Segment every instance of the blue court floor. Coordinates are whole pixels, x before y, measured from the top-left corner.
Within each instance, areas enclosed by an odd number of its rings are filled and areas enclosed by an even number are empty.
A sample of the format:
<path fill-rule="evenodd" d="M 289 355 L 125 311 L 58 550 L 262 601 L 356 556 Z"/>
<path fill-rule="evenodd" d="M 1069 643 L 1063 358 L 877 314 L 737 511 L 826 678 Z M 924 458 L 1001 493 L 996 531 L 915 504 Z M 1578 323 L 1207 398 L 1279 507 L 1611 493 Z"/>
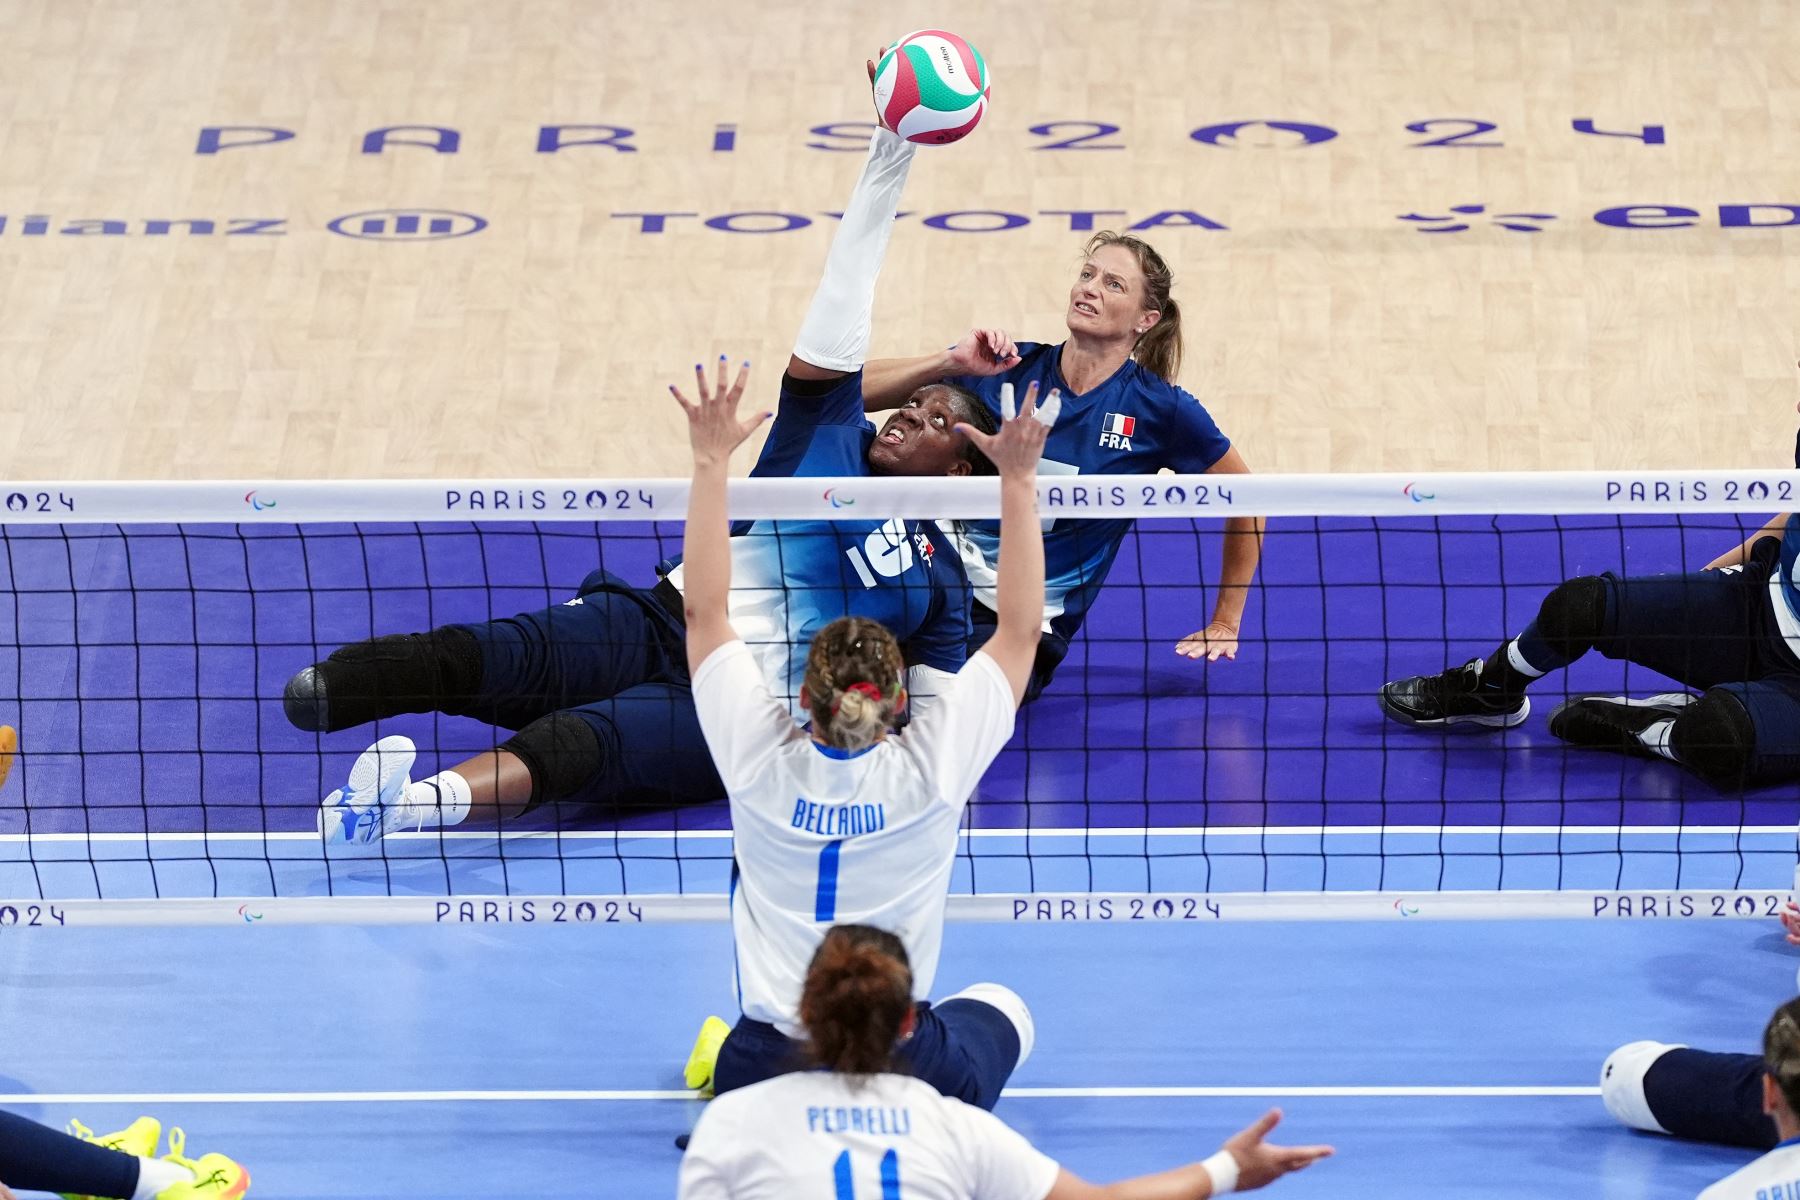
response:
<path fill-rule="evenodd" d="M 1648 1037 L 1722 1049 L 1752 1048 L 1770 1010 L 1792 994 L 1797 956 L 1762 922 L 1557 922 L 1228 924 L 1197 927 L 951 925 L 937 992 L 989 977 L 1013 985 L 1034 1006 L 1040 1042 L 997 1111 L 1071 1168 L 1100 1180 L 1202 1157 L 1269 1104 L 1285 1109 L 1284 1138 L 1335 1143 L 1340 1154 L 1270 1194 L 1399 1200 L 1451 1197 L 1687 1198 L 1752 1157 L 1747 1153 L 1631 1133 L 1613 1124 L 1597 1097 L 1598 1065 L 1617 1043 Z M 650 1198 L 672 1196 L 678 1156 L 672 1141 L 697 1115 L 677 1076 L 693 1032 L 709 1011 L 730 1015 L 730 943 L 723 923 L 632 927 L 103 929 L 11 930 L 0 935 L 0 1105 L 58 1126 L 73 1115 L 104 1131 L 147 1111 L 188 1128 L 191 1148 L 224 1150 L 246 1162 L 261 1197 Z"/>

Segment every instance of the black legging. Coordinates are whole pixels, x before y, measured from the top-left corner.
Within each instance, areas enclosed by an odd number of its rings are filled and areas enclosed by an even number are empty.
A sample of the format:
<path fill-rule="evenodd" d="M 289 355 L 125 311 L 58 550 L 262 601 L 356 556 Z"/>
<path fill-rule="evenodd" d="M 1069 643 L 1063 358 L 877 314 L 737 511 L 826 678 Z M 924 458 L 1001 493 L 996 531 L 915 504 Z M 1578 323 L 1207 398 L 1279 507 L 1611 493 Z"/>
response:
<path fill-rule="evenodd" d="M 14 1189 L 129 1199 L 137 1189 L 139 1170 L 138 1158 L 54 1130 L 11 1113 L 0 1111 L 0 1182 Z"/>

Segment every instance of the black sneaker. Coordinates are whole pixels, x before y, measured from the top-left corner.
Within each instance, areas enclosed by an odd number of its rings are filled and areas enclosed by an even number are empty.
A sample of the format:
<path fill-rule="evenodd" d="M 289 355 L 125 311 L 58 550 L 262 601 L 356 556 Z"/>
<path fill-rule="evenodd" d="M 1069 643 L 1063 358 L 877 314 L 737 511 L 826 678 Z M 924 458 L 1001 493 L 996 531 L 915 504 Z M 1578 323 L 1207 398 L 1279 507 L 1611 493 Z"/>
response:
<path fill-rule="evenodd" d="M 1496 689 L 1482 687 L 1480 680 L 1483 660 L 1477 657 L 1460 667 L 1451 668 L 1437 675 L 1410 677 L 1384 684 L 1378 696 L 1384 714 L 1397 721 L 1414 726 L 1447 726 L 1466 723 L 1499 728 L 1513 727 L 1523 722 L 1530 712 L 1529 700 L 1522 695 L 1509 695 Z"/>
<path fill-rule="evenodd" d="M 1640 698 L 1591 696 L 1575 698 L 1558 705 L 1549 716 L 1549 729 L 1553 736 L 1572 744 L 1650 756 L 1655 754 L 1638 736 L 1655 723 L 1677 717 L 1685 707 L 1700 698 L 1686 693 L 1669 693 Z"/>

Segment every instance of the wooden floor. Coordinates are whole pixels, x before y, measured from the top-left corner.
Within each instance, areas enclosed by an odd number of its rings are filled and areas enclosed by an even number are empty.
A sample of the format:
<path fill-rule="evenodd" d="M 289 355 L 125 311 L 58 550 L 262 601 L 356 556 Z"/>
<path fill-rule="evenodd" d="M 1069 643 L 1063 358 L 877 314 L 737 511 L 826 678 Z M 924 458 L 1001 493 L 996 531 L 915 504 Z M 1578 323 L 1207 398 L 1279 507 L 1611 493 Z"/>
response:
<path fill-rule="evenodd" d="M 8 0 L 0 40 L 0 468 L 6 479 L 626 475 L 681 473 L 685 449 L 664 387 L 709 353 L 752 358 L 771 392 L 860 156 L 809 148 L 811 126 L 869 118 L 862 59 L 891 36 L 946 18 L 987 53 L 995 82 L 989 121 L 966 143 L 920 154 L 880 290 L 875 353 L 922 353 L 979 321 L 1054 340 L 1082 235 L 1052 210 L 1124 210 L 1097 225 L 1186 211 L 1228 228 L 1164 224 L 1146 233 L 1174 264 L 1189 344 L 1184 378 L 1260 470 L 1785 465 L 1793 438 L 1800 323 L 1800 227 L 1722 227 L 1720 205 L 1800 205 L 1800 28 L 1793 0 L 1528 0 L 1479 8 L 1430 0 L 1173 0 L 1129 10 L 1063 0 L 807 4 L 778 0 L 488 2 Z M 344 214 L 410 208 L 477 214 L 489 225 L 472 236 L 413 242 L 338 237 L 326 225 Z M 362 154 L 368 131 L 406 123 L 456 128 L 458 154 L 405 145 Z M 591 144 L 538 153 L 541 125 L 629 126 L 634 153 Z M 1188 136 L 1198 127 L 1267 118 L 1330 127 L 1338 136 L 1317 144 L 1259 125 L 1218 146 Z M 267 126 L 294 132 L 282 143 L 195 153 L 206 126 Z M 1685 227 L 1620 228 L 1595 220 L 1600 211 L 1649 204 L 1695 211 Z M 929 228 L 923 218 L 972 210 L 1022 214 L 1030 223 L 991 234 Z M 810 226 L 762 235 L 708 228 L 703 219 L 745 212 L 801 214 Z M 1042 149 L 1092 126 L 1029 127 L 1084 120 L 1120 126 L 1094 149 Z M 1460 233 L 1397 218 L 1480 204 Z M 1614 131 L 1664 126 L 1665 143 L 1576 133 L 1577 118 Z M 146 221 L 212 219 L 215 233 L 148 234 Z M 1551 214 L 1537 233 L 1499 227 L 1505 213 Z M 624 212 L 689 212 L 653 234 Z M 1472 119 L 1498 128 L 1447 146 L 1415 146 L 1470 130 Z M 1800 211 L 1757 207 L 1742 218 L 1771 225 Z M 282 237 L 225 233 L 280 218 Z M 735 125 L 735 149 L 714 150 L 719 125 Z"/>

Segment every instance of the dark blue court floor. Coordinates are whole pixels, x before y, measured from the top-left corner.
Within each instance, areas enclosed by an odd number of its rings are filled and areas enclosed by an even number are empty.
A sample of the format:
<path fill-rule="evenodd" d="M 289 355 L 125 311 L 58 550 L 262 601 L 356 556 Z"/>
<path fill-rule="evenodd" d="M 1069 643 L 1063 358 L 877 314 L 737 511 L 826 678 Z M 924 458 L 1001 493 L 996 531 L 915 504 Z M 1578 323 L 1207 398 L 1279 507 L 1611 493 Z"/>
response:
<path fill-rule="evenodd" d="M 1752 1047 L 1770 1010 L 1793 993 L 1796 958 L 1768 925 L 1738 922 L 1581 921 L 1411 924 L 1321 923 L 1177 927 L 952 925 L 937 992 L 989 977 L 1013 985 L 1034 1008 L 1040 1044 L 997 1111 L 1054 1156 L 1094 1179 L 1202 1158 L 1269 1104 L 1287 1110 L 1284 1138 L 1335 1142 L 1340 1155 L 1269 1194 L 1398 1200 L 1591 1196 L 1635 1200 L 1685 1199 L 1749 1159 L 1748 1153 L 1635 1134 L 1613 1125 L 1595 1093 L 1600 1061 L 1618 1043 L 1648 1037 L 1725 1049 Z M 191 1146 L 240 1156 L 266 1198 L 672 1197 L 678 1155 L 671 1143 L 698 1111 L 679 1091 L 678 1069 L 702 1016 L 731 1011 L 729 930 L 706 924 L 631 928 L 317 928 L 13 930 L 0 935 L 0 1105 L 59 1125 L 73 1115 L 105 1131 L 147 1111 L 187 1128 Z M 1098 1095 L 1098 1089 L 1178 1088 L 1172 1096 Z"/>

